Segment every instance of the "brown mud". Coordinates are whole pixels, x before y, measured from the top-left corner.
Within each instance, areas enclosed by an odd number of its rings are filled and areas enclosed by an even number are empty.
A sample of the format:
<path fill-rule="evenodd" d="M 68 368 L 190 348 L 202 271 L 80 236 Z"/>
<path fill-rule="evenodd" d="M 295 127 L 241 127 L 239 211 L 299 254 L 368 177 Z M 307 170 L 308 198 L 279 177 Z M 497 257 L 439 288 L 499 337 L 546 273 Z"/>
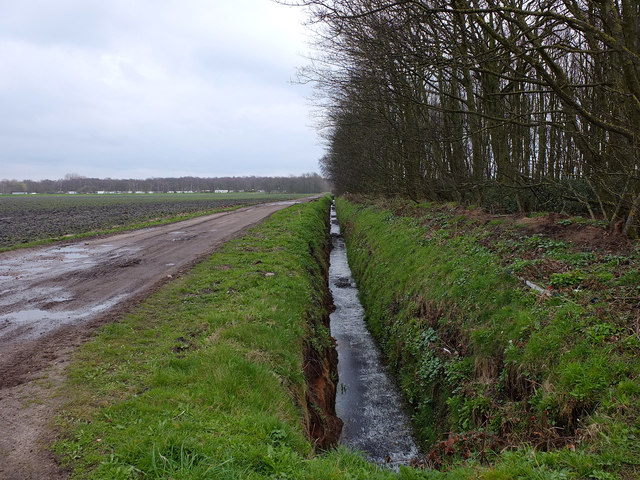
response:
<path fill-rule="evenodd" d="M 317 264 L 321 272 L 324 287 L 322 291 L 316 292 L 318 307 L 314 312 L 321 312 L 321 316 L 310 315 L 308 319 L 307 332 L 307 338 L 304 343 L 303 360 L 303 368 L 307 385 L 305 394 L 306 412 L 305 422 L 308 436 L 314 444 L 315 449 L 324 450 L 337 446 L 342 431 L 343 423 L 336 413 L 336 398 L 338 378 L 338 356 L 335 339 L 328 335 L 330 324 L 330 314 L 334 309 L 328 283 L 329 275 L 329 261 L 330 247 L 328 234 L 320 252 L 315 252 Z M 329 212 L 327 212 L 325 228 L 329 229 Z"/>
<path fill-rule="evenodd" d="M 64 371 L 76 347 L 88 340 L 99 326 L 114 321 L 168 281 L 183 274 L 224 242 L 241 234 L 276 211 L 298 202 L 287 201 L 252 206 L 229 212 L 210 215 L 168 225 L 80 242 L 41 248 L 19 250 L 0 254 L 0 433 L 0 478 L 5 480 L 54 479 L 67 478 L 67 473 L 46 448 L 56 439 L 52 421 L 56 410 L 62 402 L 56 393 L 64 378 Z"/>
<path fill-rule="evenodd" d="M 335 408 L 336 387 L 338 357 L 334 345 L 319 352 L 309 345 L 304 354 L 304 370 L 307 383 L 306 399 L 308 414 L 308 420 L 307 433 L 317 449 L 324 450 L 336 446 L 339 440 L 343 425 L 342 420 L 337 416 Z"/>

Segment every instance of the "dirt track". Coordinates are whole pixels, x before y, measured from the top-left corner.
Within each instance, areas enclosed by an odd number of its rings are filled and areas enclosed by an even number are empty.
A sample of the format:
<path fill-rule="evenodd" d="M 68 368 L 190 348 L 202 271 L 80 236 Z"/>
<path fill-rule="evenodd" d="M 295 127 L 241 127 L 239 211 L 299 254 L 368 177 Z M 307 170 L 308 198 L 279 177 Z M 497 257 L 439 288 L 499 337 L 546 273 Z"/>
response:
<path fill-rule="evenodd" d="M 210 215 L 172 224 L 77 243 L 0 253 L 0 479 L 38 479 L 65 478 L 65 473 L 44 448 L 51 440 L 50 422 L 58 400 L 53 395 L 74 348 L 86 340 L 96 327 L 115 318 L 165 282 L 179 275 L 222 243 L 243 232 L 276 211 L 297 202 L 287 201 L 242 208 L 233 212 Z"/>

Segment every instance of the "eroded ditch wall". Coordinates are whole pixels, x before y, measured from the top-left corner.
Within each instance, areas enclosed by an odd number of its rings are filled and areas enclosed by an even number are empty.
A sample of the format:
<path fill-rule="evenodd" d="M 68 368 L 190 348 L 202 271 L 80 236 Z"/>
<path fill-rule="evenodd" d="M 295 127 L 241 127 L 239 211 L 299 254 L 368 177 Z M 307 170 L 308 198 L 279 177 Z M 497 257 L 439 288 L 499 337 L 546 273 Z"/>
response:
<path fill-rule="evenodd" d="M 315 280 L 313 306 L 307 313 L 307 330 L 303 343 L 303 366 L 307 387 L 305 393 L 304 423 L 307 434 L 316 448 L 323 450 L 337 445 L 341 434 L 343 423 L 336 413 L 336 394 L 338 374 L 338 356 L 334 340 L 330 333 L 330 313 L 333 308 L 331 293 L 327 287 L 329 271 L 330 237 L 325 234 L 320 245 L 309 245 L 310 253 L 315 262 L 311 274 Z M 324 232 L 328 232 L 330 223 L 329 200 L 325 198 L 319 201 L 326 204 L 324 217 L 325 225 Z"/>

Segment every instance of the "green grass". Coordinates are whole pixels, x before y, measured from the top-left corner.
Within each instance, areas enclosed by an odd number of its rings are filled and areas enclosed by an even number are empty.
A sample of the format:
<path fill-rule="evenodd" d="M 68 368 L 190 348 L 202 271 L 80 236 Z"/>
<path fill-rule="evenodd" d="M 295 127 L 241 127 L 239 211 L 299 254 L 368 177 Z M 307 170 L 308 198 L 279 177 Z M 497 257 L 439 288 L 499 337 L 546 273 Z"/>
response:
<path fill-rule="evenodd" d="M 231 241 L 189 274 L 169 284 L 120 321 L 104 327 L 94 339 L 79 349 L 68 372 L 68 381 L 61 393 L 69 400 L 57 419 L 61 436 L 54 449 L 72 470 L 72 479 L 98 479 L 153 478 L 162 479 L 385 479 L 399 476 L 367 463 L 359 455 L 340 449 L 323 454 L 315 452 L 305 435 L 304 420 L 308 415 L 303 399 L 307 388 L 303 372 L 303 344 L 328 342 L 327 338 L 319 338 L 313 322 L 327 313 L 323 298 L 327 291 L 325 276 L 329 198 L 293 207 L 279 212 L 241 238 Z M 402 478 L 417 478 L 418 473 L 405 469 Z"/>
<path fill-rule="evenodd" d="M 450 205 L 415 205 L 387 202 L 386 208 L 338 199 L 338 213 L 347 242 L 350 266 L 358 283 L 368 325 L 379 342 L 409 404 L 418 439 L 429 453 L 433 465 L 448 470 L 445 478 L 466 478 L 460 466 L 472 467 L 472 478 L 636 478 L 640 471 L 640 353 L 637 326 L 637 311 L 621 303 L 612 308 L 617 297 L 636 299 L 637 253 L 619 257 L 578 251 L 569 243 L 539 235 L 527 236 L 515 227 L 507 233 L 502 222 L 473 222 L 463 217 Z M 555 296 L 542 296 L 517 279 L 513 272 L 540 273 L 534 280 L 552 288 Z"/>

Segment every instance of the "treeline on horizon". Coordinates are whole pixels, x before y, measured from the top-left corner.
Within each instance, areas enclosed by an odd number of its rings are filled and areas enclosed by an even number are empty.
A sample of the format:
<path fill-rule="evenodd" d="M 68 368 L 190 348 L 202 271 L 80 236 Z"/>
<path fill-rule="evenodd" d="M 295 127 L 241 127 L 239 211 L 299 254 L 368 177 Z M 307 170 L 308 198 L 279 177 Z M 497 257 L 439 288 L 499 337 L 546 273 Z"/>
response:
<path fill-rule="evenodd" d="M 325 121 L 323 127 L 329 150 L 320 165 L 338 192 L 399 194 L 415 199 L 454 201 L 488 207 L 496 211 L 525 212 L 537 210 L 579 212 L 601 219 L 631 235 L 637 235 L 640 212 L 640 3 L 626 0 L 446 0 L 305 0 L 317 37 L 317 57 L 303 73 L 303 79 L 316 82 Z"/>
<path fill-rule="evenodd" d="M 0 180 L 0 193 L 7 194 L 15 192 L 42 193 L 63 193 L 72 191 L 79 193 L 112 192 L 135 192 L 139 191 L 150 192 L 197 192 L 221 190 L 238 191 L 257 191 L 289 193 L 316 193 L 328 191 L 330 188 L 326 180 L 316 173 L 310 173 L 297 176 L 267 177 L 248 176 L 242 177 L 216 177 L 208 178 L 192 177 L 133 179 L 89 178 L 78 175 L 68 174 L 64 179 L 35 181 L 29 180 L 18 181 L 14 180 Z"/>

